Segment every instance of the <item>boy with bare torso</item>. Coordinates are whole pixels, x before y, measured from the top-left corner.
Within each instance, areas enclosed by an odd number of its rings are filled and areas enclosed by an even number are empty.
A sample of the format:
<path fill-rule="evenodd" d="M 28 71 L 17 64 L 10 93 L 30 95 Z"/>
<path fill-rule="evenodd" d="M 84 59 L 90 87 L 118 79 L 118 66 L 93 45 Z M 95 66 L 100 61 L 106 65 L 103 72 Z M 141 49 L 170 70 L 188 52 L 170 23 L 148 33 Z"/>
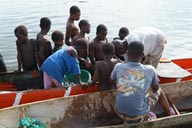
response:
<path fill-rule="evenodd" d="M 119 61 L 115 59 L 113 59 L 113 58 L 115 51 L 114 45 L 111 43 L 107 43 L 103 45 L 103 47 L 102 52 L 103 50 L 104 60 L 102 61 L 97 61 L 95 65 L 95 68 L 94 77 L 91 83 L 89 84 L 91 85 L 95 85 L 97 81 L 98 83 L 99 81 L 99 90 L 109 90 L 113 88 L 114 86 L 112 82 L 110 80 L 110 75 L 116 63 L 117 64 Z"/>
<path fill-rule="evenodd" d="M 28 36 L 28 32 L 26 27 L 22 25 L 18 26 L 17 26 L 14 31 L 15 35 L 17 38 L 16 42 L 17 50 L 17 55 L 18 67 L 18 71 L 21 72 L 23 70 L 24 71 L 37 70 L 38 68 L 37 69 L 36 56 L 36 40 L 34 39 L 29 39 Z"/>
<path fill-rule="evenodd" d="M 121 61 L 125 61 L 124 57 L 126 52 L 127 52 L 127 49 L 128 45 L 126 41 L 127 40 L 124 40 L 116 39 L 112 41 L 113 44 L 115 48 L 115 56 Z"/>
<path fill-rule="evenodd" d="M 57 30 L 53 32 L 51 36 L 54 43 L 54 47 L 52 52 L 54 53 L 63 47 L 63 44 L 64 36 L 62 32 L 58 30 Z"/>
<path fill-rule="evenodd" d="M 119 34 L 118 32 L 119 37 L 114 38 L 112 42 L 114 44 L 115 48 L 115 54 L 117 58 L 121 61 L 125 61 L 124 57 L 127 50 L 128 45 L 125 39 L 124 39 L 129 33 L 129 31 L 127 27 L 121 27 L 119 30 Z"/>
<path fill-rule="evenodd" d="M 51 22 L 49 18 L 45 17 L 44 17 L 40 19 L 40 26 L 41 30 L 40 33 L 37 34 L 37 56 L 38 66 L 40 67 L 47 57 L 48 58 L 52 53 L 52 48 L 51 43 L 48 38 L 47 34 L 49 31 L 51 26 Z"/>
<path fill-rule="evenodd" d="M 74 47 L 77 51 L 79 63 L 81 69 L 85 69 L 91 72 L 92 74 L 94 70 L 94 67 L 90 61 L 89 57 L 88 56 L 88 49 L 87 51 L 88 47 L 88 40 L 84 38 L 81 38 L 77 40 L 75 45 L 74 46 Z"/>
<path fill-rule="evenodd" d="M 89 47 L 89 56 L 92 64 L 95 65 L 95 62 L 101 60 L 103 60 L 104 59 L 103 54 L 103 50 L 102 52 L 103 46 L 104 44 L 108 43 L 108 41 L 106 37 L 107 33 L 107 27 L 105 25 L 101 24 L 97 26 L 96 35 L 96 37 L 90 42 Z"/>
<path fill-rule="evenodd" d="M 80 19 L 80 11 L 79 7 L 75 6 L 72 6 L 70 9 L 70 15 L 67 21 L 66 28 L 65 40 L 65 44 L 68 44 L 66 45 L 71 46 L 72 44 L 71 42 L 74 36 L 78 34 L 79 34 L 80 30 L 78 26 L 76 25 L 75 25 L 74 21 L 76 21 Z"/>
<path fill-rule="evenodd" d="M 81 20 L 79 23 L 80 33 L 75 36 L 72 41 L 72 45 L 74 46 L 75 45 L 77 40 L 81 38 L 83 38 L 87 40 L 89 45 L 90 41 L 90 39 L 88 35 L 90 32 L 90 24 L 88 20 Z"/>

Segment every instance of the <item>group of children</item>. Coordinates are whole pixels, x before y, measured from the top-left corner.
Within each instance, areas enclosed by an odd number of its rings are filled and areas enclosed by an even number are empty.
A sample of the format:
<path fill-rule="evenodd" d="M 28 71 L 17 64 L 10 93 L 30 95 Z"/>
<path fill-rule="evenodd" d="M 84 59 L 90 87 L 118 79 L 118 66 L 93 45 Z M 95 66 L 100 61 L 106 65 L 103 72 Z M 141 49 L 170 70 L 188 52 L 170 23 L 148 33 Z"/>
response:
<path fill-rule="evenodd" d="M 117 89 L 116 102 L 116 110 L 119 116 L 123 118 L 127 117 L 131 118 L 146 114 L 152 106 L 157 102 L 159 98 L 168 115 L 171 115 L 167 101 L 167 100 L 163 92 L 159 88 L 158 81 L 158 77 L 155 71 L 155 69 L 162 54 L 166 41 L 163 34 L 158 30 L 151 28 L 143 28 L 136 30 L 129 34 L 129 30 L 125 27 L 120 28 L 119 33 L 119 37 L 115 38 L 110 43 L 107 38 L 107 27 L 103 24 L 99 24 L 96 29 L 96 36 L 91 41 L 88 35 L 90 32 L 90 25 L 88 20 L 80 20 L 79 27 L 74 23 L 80 19 L 80 9 L 76 6 L 72 6 L 70 9 L 70 15 L 67 21 L 65 37 L 61 31 L 57 30 L 52 33 L 51 36 L 54 43 L 54 48 L 52 48 L 51 42 L 47 36 L 51 26 L 51 20 L 46 17 L 40 18 L 40 26 L 41 30 L 37 35 L 37 39 L 29 39 L 27 29 L 25 26 L 21 25 L 16 27 L 14 33 L 17 38 L 16 42 L 18 55 L 17 57 L 18 61 L 18 71 L 24 71 L 40 69 L 43 73 L 44 77 L 44 88 L 46 89 L 51 88 L 53 82 L 58 87 L 63 87 L 63 83 L 67 74 L 70 73 L 76 74 L 80 85 L 94 85 L 98 83 L 100 90 L 106 90 L 113 89 L 116 82 Z M 80 78 L 80 69 L 86 69 L 90 71 L 94 77 L 93 77 L 92 81 L 87 84 L 83 83 Z M 152 96 L 150 95 L 146 98 L 146 94 L 151 86 L 153 90 Z M 142 62 L 151 65 L 147 66 L 143 65 Z M 134 101 L 137 97 L 138 101 Z"/>
<path fill-rule="evenodd" d="M 41 17 L 39 25 L 41 29 L 37 35 L 36 39 L 30 39 L 28 36 L 28 32 L 26 26 L 22 25 L 17 26 L 14 31 L 16 38 L 17 36 L 16 44 L 17 48 L 18 72 L 22 71 L 41 70 L 44 72 L 44 88 L 50 88 L 52 82 L 59 87 L 63 87 L 62 86 L 65 76 L 69 73 L 75 73 L 80 78 L 78 75 L 80 75 L 80 69 L 85 69 L 91 72 L 94 76 L 93 80 L 89 85 L 93 85 L 98 82 L 102 84 L 101 90 L 111 89 L 113 87 L 106 87 L 111 85 L 107 82 L 110 76 L 110 74 L 115 64 L 121 60 L 117 59 L 111 60 L 114 56 L 115 52 L 115 48 L 112 43 L 109 43 L 107 37 L 107 27 L 103 24 L 99 24 L 96 29 L 96 37 L 91 41 L 88 35 L 90 32 L 90 24 L 88 20 L 82 19 L 77 26 L 74 22 L 80 19 L 80 9 L 76 6 L 72 6 L 70 9 L 70 15 L 67 21 L 66 28 L 66 32 L 65 37 L 61 31 L 57 30 L 53 31 L 51 35 L 52 40 L 54 43 L 54 47 L 52 48 L 51 42 L 48 37 L 47 33 L 48 33 L 51 27 L 51 20 L 47 17 Z M 129 32 L 127 28 L 124 27 L 119 30 L 119 38 L 120 40 L 127 36 Z M 78 57 L 74 59 L 73 58 L 69 59 L 64 58 L 65 54 L 73 55 L 71 57 Z M 98 78 L 101 76 L 105 76 L 105 79 Z M 58 49 L 65 49 L 64 51 L 60 50 L 57 54 Z M 105 74 L 102 74 L 103 70 L 106 70 Z M 81 80 L 79 79 L 79 84 L 82 84 Z"/>

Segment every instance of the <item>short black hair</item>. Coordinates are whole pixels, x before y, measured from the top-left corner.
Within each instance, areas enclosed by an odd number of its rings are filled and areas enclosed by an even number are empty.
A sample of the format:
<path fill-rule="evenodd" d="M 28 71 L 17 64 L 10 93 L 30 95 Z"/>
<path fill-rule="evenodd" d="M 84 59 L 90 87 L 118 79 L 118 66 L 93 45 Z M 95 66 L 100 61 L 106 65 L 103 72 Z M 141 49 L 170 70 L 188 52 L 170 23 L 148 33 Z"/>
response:
<path fill-rule="evenodd" d="M 96 32 L 99 33 L 103 31 L 107 31 L 107 27 L 103 24 L 99 24 L 97 27 Z"/>
<path fill-rule="evenodd" d="M 115 48 L 113 44 L 111 43 L 107 43 L 103 45 L 103 54 L 108 55 L 113 54 L 115 52 Z"/>
<path fill-rule="evenodd" d="M 80 13 L 80 8 L 78 6 L 74 5 L 72 6 L 71 6 L 70 10 L 70 14 L 73 14 Z"/>
<path fill-rule="evenodd" d="M 128 28 L 125 27 L 121 27 L 119 31 L 119 33 L 124 34 L 129 34 L 129 32 Z"/>
<path fill-rule="evenodd" d="M 47 17 L 42 17 L 40 20 L 40 26 L 41 28 L 45 28 L 50 27 L 51 23 L 51 20 Z"/>
<path fill-rule="evenodd" d="M 82 47 L 87 48 L 88 46 L 87 47 L 88 43 L 88 40 L 84 38 L 81 38 L 77 39 L 77 40 L 75 44 L 75 47 Z"/>
<path fill-rule="evenodd" d="M 133 58 L 140 58 L 143 54 L 144 50 L 144 46 L 142 42 L 136 41 L 131 42 L 128 46 L 128 53 L 130 53 Z"/>
<path fill-rule="evenodd" d="M 60 31 L 57 30 L 53 32 L 51 36 L 53 41 L 55 41 L 53 42 L 59 41 L 64 39 L 64 34 Z"/>
<path fill-rule="evenodd" d="M 21 34 L 25 36 L 28 36 L 28 32 L 26 26 L 22 25 L 20 25 L 16 27 L 14 31 L 15 35 L 18 36 L 16 35 Z"/>
<path fill-rule="evenodd" d="M 84 25 L 85 26 L 89 25 L 89 21 L 87 20 L 83 20 L 85 19 L 81 20 L 80 19 L 79 26 L 81 29 Z"/>

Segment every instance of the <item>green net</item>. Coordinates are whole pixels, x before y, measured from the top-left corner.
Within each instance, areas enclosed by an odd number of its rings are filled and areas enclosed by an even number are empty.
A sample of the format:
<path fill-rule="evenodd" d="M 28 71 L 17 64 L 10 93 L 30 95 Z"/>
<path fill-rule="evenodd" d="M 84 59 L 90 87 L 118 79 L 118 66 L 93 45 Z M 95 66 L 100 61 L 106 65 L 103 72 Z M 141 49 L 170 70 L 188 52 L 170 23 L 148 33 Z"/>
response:
<path fill-rule="evenodd" d="M 20 119 L 19 126 L 19 128 L 46 128 L 45 124 L 44 124 L 38 120 L 34 118 L 29 118 L 28 117 Z"/>

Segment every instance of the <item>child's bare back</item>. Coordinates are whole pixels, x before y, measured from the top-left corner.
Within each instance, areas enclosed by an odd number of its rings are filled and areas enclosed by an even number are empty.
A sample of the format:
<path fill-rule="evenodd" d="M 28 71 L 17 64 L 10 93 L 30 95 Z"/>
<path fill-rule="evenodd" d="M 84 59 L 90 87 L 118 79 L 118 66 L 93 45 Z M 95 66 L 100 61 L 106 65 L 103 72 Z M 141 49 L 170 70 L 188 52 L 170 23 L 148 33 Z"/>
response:
<path fill-rule="evenodd" d="M 102 90 L 108 90 L 113 88 L 114 87 L 112 82 L 110 80 L 110 76 L 113 69 L 116 63 L 117 64 L 119 61 L 115 59 L 113 59 L 113 58 L 115 51 L 114 47 L 112 43 L 107 43 L 105 44 L 104 44 L 102 49 L 103 51 L 104 56 L 104 60 L 101 61 L 97 61 L 95 65 L 95 69 L 94 76 L 93 80 L 91 84 L 92 85 L 96 84 L 96 82 L 99 82 L 99 89 Z"/>
<path fill-rule="evenodd" d="M 99 89 L 102 90 L 109 90 L 113 88 L 113 84 L 109 79 L 112 71 L 116 63 L 117 65 L 118 61 L 114 59 L 112 59 L 109 61 L 103 60 L 105 61 L 100 61 L 96 62 L 95 69 L 96 72 L 98 72 L 99 85 Z"/>
<path fill-rule="evenodd" d="M 49 31 L 51 26 L 51 22 L 49 18 L 45 17 L 44 17 L 40 19 L 40 26 L 41 30 L 37 35 L 37 59 L 39 67 L 42 65 L 46 58 L 48 58 L 52 53 L 52 48 L 51 43 L 48 38 L 47 34 Z"/>
<path fill-rule="evenodd" d="M 17 37 L 16 43 L 17 49 L 17 53 L 18 67 L 18 71 L 21 71 L 23 69 L 25 71 L 37 69 L 36 56 L 36 40 L 34 39 L 29 39 L 28 36 L 27 28 L 25 26 L 21 25 L 16 27 L 14 32 L 16 37 Z"/>

